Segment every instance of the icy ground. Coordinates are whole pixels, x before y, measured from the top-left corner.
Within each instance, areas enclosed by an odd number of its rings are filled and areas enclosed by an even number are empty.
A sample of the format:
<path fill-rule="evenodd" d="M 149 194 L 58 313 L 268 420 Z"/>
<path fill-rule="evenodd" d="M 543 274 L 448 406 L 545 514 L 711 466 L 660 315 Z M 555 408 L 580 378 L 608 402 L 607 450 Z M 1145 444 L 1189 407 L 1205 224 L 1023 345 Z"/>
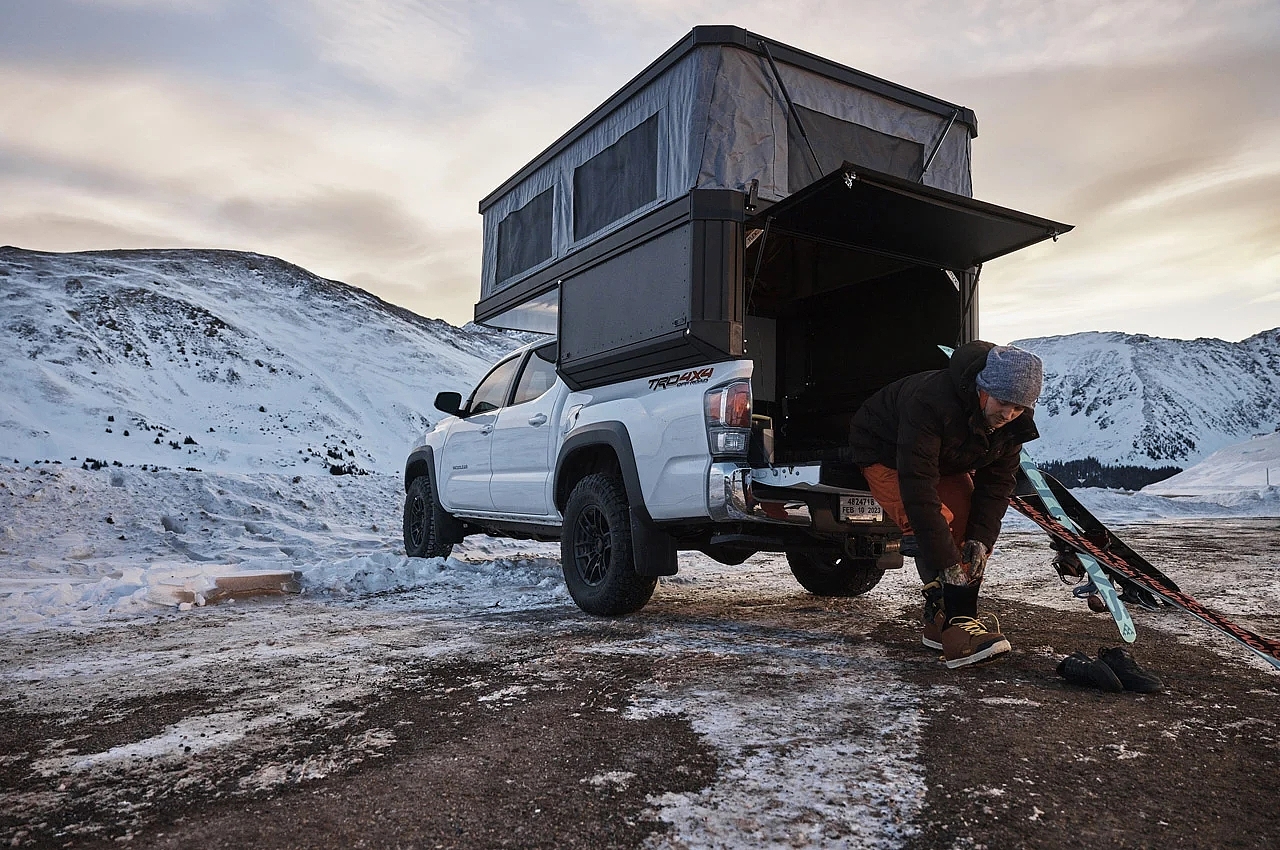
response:
<path fill-rule="evenodd" d="M 17 697 L 23 711 L 73 714 L 109 700 L 165 700 L 182 687 L 198 686 L 211 702 L 180 715 L 151 735 L 86 750 L 72 741 L 42 755 L 35 767 L 108 810 L 164 787 L 222 787 L 232 776 L 239 793 L 256 793 L 334 775 L 388 751 L 402 731 L 377 725 L 317 753 L 300 747 L 294 727 L 340 729 L 363 703 L 420 667 L 504 657 L 533 641 L 560 640 L 555 666 L 517 679 L 468 683 L 475 708 L 528 705 L 621 657 L 669 665 L 645 687 L 628 695 L 621 716 L 636 721 L 682 717 L 717 756 L 716 779 L 701 789 L 651 796 L 651 816 L 671 826 L 657 847 L 793 846 L 901 847 L 925 798 L 919 728 L 931 694 L 905 677 L 903 663 L 864 638 L 866 630 L 897 619 L 918 593 L 911 568 L 889 574 L 874 592 L 857 600 L 821 600 L 802 593 L 779 556 L 759 555 L 737 568 L 682 553 L 680 575 L 663 581 L 651 606 L 659 611 L 638 632 L 580 615 L 563 588 L 556 545 L 474 538 L 447 559 L 406 559 L 400 541 L 401 486 L 398 477 L 195 473 L 107 467 L 98 471 L 43 465 L 0 468 L 0 642 L 8 659 L 0 667 L 0 691 Z M 1276 548 L 1275 494 L 1263 494 L 1248 508 L 1255 518 L 1229 517 L 1240 505 L 1079 490 L 1084 501 L 1144 553 L 1202 600 L 1264 633 L 1274 633 L 1280 602 L 1280 558 Z M 1090 615 L 1051 572 L 1044 537 L 1013 520 L 990 568 L 986 594 Z M 178 608 L 172 590 L 208 587 L 207 578 L 241 570 L 282 570 L 296 571 L 300 593 Z M 1168 629 L 1241 661 L 1245 652 L 1186 617 L 1149 618 L 1135 611 L 1139 629 Z M 6 792 L 0 806 L 28 818 L 47 817 L 57 798 Z M 842 639 L 769 624 L 769 612 L 790 610 L 828 624 Z M 581 777 L 584 787 L 619 790 L 634 778 L 618 766 Z M 581 642 L 582 629 L 615 630 L 610 638 Z M 1208 557 L 1205 528 L 1222 533 Z M 86 821 L 73 834 L 96 834 Z"/>
<path fill-rule="evenodd" d="M 398 475 L 337 476 L 213 473 L 109 467 L 97 471 L 45 463 L 37 466 L 0 466 L 0 627 L 85 625 L 158 615 L 176 607 L 179 589 L 198 592 L 216 576 L 263 570 L 294 571 L 303 596 L 336 599 L 414 588 L 430 588 L 435 607 L 448 608 L 463 600 L 471 607 L 562 605 L 569 599 L 559 575 L 558 545 L 473 536 L 447 560 L 406 558 L 401 540 L 402 484 Z M 1280 487 L 1199 498 L 1172 498 L 1098 489 L 1076 490 L 1076 495 L 1108 525 L 1229 517 L 1280 517 Z M 1062 596 L 1054 586 L 1040 592 L 1041 564 L 1028 565 L 1026 600 L 1049 605 Z M 1005 529 L 1035 535 L 1033 524 L 1010 510 Z M 681 561 L 715 571 L 719 565 L 689 553 Z"/>

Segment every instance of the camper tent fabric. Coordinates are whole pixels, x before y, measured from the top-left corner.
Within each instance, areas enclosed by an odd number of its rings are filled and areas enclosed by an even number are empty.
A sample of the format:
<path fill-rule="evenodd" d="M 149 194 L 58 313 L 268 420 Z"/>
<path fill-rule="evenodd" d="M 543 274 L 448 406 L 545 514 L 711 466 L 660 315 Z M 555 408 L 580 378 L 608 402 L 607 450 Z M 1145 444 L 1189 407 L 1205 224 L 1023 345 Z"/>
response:
<path fill-rule="evenodd" d="M 552 262 L 695 188 L 746 189 L 755 179 L 761 199 L 779 201 L 812 181 L 814 172 L 830 173 L 845 160 L 914 180 L 948 123 L 947 118 L 779 61 L 779 76 L 803 118 L 809 116 L 809 144 L 798 156 L 810 164 L 816 154 L 817 168 L 798 169 L 795 145 L 803 143 L 795 132 L 783 95 L 764 55 L 732 45 L 712 44 L 695 47 L 511 189 L 484 206 L 484 244 L 481 298 L 489 298 Z M 588 164 L 614 161 L 629 149 L 649 151 L 635 131 L 655 119 L 657 150 L 651 173 L 630 169 L 629 182 L 652 179 L 653 187 L 629 185 L 625 194 L 633 202 L 573 197 L 576 172 L 580 190 L 608 191 Z M 943 139 L 922 183 L 970 197 L 970 128 L 956 121 Z M 551 189 L 550 252 L 523 250 L 504 237 L 515 229 L 502 223 Z M 575 208 L 593 213 L 591 222 L 575 222 Z"/>

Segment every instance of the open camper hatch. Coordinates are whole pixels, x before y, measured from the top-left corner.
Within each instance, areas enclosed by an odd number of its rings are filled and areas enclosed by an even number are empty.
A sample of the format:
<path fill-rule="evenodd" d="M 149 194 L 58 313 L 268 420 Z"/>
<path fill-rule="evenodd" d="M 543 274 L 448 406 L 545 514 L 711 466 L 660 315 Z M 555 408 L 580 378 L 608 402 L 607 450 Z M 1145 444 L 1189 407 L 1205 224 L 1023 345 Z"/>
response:
<path fill-rule="evenodd" d="M 901 376 L 946 365 L 938 345 L 957 346 L 977 336 L 978 275 L 984 262 L 1071 230 L 1071 226 L 972 199 L 969 148 L 978 128 L 973 112 L 734 27 L 698 27 L 479 204 L 484 220 L 482 287 L 474 318 L 482 324 L 558 335 L 557 372 L 572 389 L 584 389 L 744 358 L 753 360 L 753 412 L 772 421 L 776 464 L 838 460 L 853 413 L 872 392 Z"/>

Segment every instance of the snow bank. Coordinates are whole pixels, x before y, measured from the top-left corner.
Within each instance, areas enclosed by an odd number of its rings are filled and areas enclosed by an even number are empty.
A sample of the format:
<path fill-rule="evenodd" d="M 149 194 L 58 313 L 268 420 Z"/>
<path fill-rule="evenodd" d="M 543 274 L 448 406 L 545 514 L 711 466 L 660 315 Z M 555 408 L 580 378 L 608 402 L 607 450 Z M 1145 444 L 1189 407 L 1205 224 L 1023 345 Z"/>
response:
<path fill-rule="evenodd" d="M 1248 505 L 1257 502 L 1280 500 L 1280 431 L 1243 441 L 1221 449 L 1194 466 L 1172 477 L 1145 487 L 1142 492 L 1149 495 L 1164 496 L 1207 496 L 1224 503 Z"/>
<path fill-rule="evenodd" d="M 95 470 L 55 466 L 0 467 L 0 627 L 120 621 L 195 608 L 229 598 L 267 592 L 301 592 L 303 596 L 333 602 L 413 590 L 415 603 L 425 606 L 526 607 L 567 600 L 555 546 L 477 537 L 446 559 L 405 558 L 400 532 L 403 494 L 399 476 L 289 476 L 265 474 L 222 474 L 112 467 Z"/>
<path fill-rule="evenodd" d="M 0 622 L 35 623 L 69 614 L 96 619 L 119 614 L 153 613 L 160 609 L 188 610 L 216 601 L 297 591 L 292 570 L 239 570 L 209 566 L 177 567 L 148 568 L 130 567 L 121 572 L 92 581 L 55 580 L 51 582 L 10 577 L 0 580 Z"/>
<path fill-rule="evenodd" d="M 402 555 L 378 554 L 370 556 L 356 556 L 343 561 L 317 563 L 302 570 L 303 593 L 341 598 L 414 589 L 429 589 L 435 593 L 414 596 L 415 604 L 450 604 L 465 593 L 472 607 L 493 607 L 522 608 L 569 599 L 558 559 L 546 557 L 503 557 L 479 561 L 456 558 L 410 558 Z"/>
<path fill-rule="evenodd" d="M 1166 520 L 1236 517 L 1280 517 L 1280 487 L 1273 487 L 1268 490 L 1224 492 L 1177 498 L 1150 494 L 1149 488 L 1136 492 L 1096 488 L 1082 488 L 1071 490 L 1072 494 L 1104 524 L 1109 526 Z M 1037 526 L 1011 509 L 1005 516 L 1004 528 L 1016 530 L 1035 530 Z"/>

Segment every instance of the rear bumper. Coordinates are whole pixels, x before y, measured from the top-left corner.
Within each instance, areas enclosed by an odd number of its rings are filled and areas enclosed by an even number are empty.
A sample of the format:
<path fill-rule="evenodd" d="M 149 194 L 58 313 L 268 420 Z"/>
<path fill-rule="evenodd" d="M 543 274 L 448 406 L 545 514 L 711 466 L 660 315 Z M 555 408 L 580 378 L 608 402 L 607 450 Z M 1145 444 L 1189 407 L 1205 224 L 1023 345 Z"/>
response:
<path fill-rule="evenodd" d="M 812 526 L 812 518 L 808 504 L 799 500 L 762 500 L 755 497 L 752 491 L 752 469 L 748 464 L 733 462 L 713 462 L 709 468 L 707 498 L 709 513 L 713 521 L 729 522 L 746 521 L 783 525 L 802 526 Z"/>

